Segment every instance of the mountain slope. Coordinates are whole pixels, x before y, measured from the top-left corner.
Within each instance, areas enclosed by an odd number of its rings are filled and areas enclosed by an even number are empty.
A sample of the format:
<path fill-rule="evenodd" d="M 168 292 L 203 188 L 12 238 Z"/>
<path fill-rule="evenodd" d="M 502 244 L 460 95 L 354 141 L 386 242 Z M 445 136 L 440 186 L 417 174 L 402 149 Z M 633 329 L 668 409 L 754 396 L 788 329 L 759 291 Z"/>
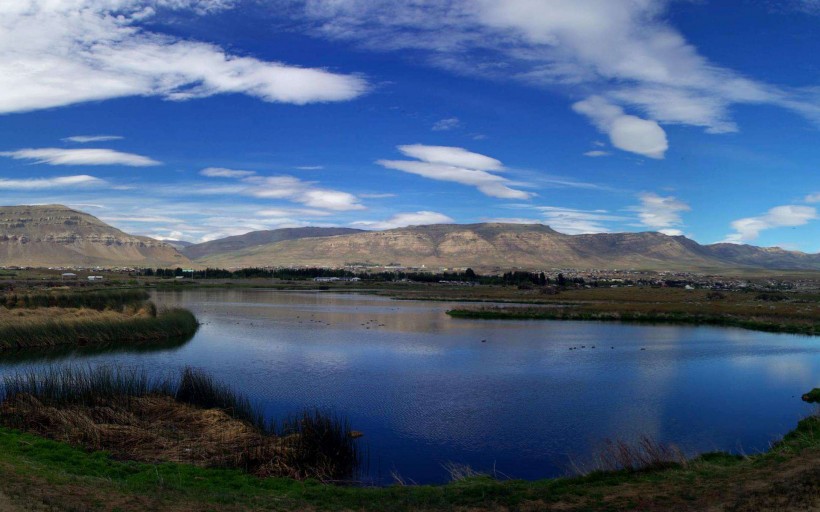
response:
<path fill-rule="evenodd" d="M 820 269 L 820 254 L 808 254 L 796 251 L 790 251 L 777 247 L 762 247 L 725 243 L 719 243 L 703 247 L 712 256 L 720 259 L 754 267 L 776 269 L 815 270 Z"/>
<path fill-rule="evenodd" d="M 327 266 L 336 267 L 354 263 L 366 263 L 378 265 L 399 264 L 410 267 L 425 267 L 522 268 L 533 269 L 556 268 L 577 268 L 678 270 L 701 269 L 717 270 L 752 265 L 724 257 L 722 251 L 710 249 L 684 237 L 673 237 L 654 232 L 581 235 L 566 235 L 539 224 L 525 225 L 517 224 L 487 223 L 486 224 L 413 226 L 404 228 L 339 236 L 282 241 L 198 259 L 201 264 L 223 267 L 268 266 Z M 766 268 L 776 268 L 777 261 L 769 261 Z M 819 257 L 815 267 L 820 269 Z"/>
<path fill-rule="evenodd" d="M 281 241 L 304 238 L 321 237 L 352 234 L 364 232 L 362 230 L 345 228 L 301 227 L 303 228 L 287 228 L 271 230 L 256 231 L 244 234 L 188 246 L 181 250 L 183 254 L 192 259 L 205 258 L 225 253 L 229 253 L 257 246 L 274 243 Z"/>
<path fill-rule="evenodd" d="M 168 244 L 146 237 L 128 235 L 90 215 L 61 205 L 40 205 L 36 206 L 0 206 L 0 266 L 151 266 L 166 267 L 191 265 L 190 261 Z"/>

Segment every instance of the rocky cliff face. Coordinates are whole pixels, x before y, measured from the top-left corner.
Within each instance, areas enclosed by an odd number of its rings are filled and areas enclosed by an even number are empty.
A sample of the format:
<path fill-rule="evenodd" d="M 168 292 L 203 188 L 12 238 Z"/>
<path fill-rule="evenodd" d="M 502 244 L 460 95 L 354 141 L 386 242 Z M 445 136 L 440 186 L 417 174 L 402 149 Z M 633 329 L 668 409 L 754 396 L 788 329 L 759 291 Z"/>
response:
<path fill-rule="evenodd" d="M 146 237 L 132 236 L 108 225 L 91 215 L 59 205 L 32 206 L 14 206 L 0 207 L 0 266 L 158 266 L 162 267 L 190 265 L 190 261 L 168 244 Z"/>

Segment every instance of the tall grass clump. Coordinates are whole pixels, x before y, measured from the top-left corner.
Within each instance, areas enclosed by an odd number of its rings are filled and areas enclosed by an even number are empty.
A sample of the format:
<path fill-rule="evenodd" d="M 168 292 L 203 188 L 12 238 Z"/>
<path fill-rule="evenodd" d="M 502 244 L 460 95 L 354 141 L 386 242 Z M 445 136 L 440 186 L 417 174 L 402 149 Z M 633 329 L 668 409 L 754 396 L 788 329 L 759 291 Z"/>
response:
<path fill-rule="evenodd" d="M 659 469 L 682 466 L 686 465 L 688 460 L 684 453 L 675 445 L 661 443 L 646 435 L 642 435 L 635 444 L 620 440 L 614 441 L 606 439 L 594 462 L 596 471 L 618 471 L 625 470 L 630 472 Z"/>
<path fill-rule="evenodd" d="M 364 457 L 353 435 L 347 419 L 318 410 L 306 411 L 300 415 L 291 417 L 285 420 L 279 430 L 279 435 L 284 438 L 286 449 L 283 454 L 284 467 L 291 468 L 291 472 L 288 476 L 298 479 L 318 476 L 322 481 L 341 481 L 349 478 L 361 464 Z"/>
<path fill-rule="evenodd" d="M 259 476 L 283 476 L 301 479 L 313 478 L 328 482 L 348 480 L 356 475 L 363 459 L 346 419 L 316 411 L 306 412 L 285 421 L 280 427 L 273 421 L 266 423 L 263 413 L 244 396 L 200 370 L 185 367 L 178 374 L 159 378 L 150 378 L 146 371 L 108 366 L 81 368 L 65 366 L 47 368 L 39 372 L 32 370 L 5 377 L 0 392 L 0 424 L 78 445 L 93 450 L 106 450 L 119 458 L 149 462 L 185 462 L 210 467 L 227 467 L 240 468 Z"/>
<path fill-rule="evenodd" d="M 187 367 L 184 368 L 178 381 L 173 388 L 173 395 L 176 400 L 185 403 L 204 409 L 220 409 L 236 419 L 242 420 L 267 433 L 272 429 L 265 421 L 264 415 L 253 406 L 248 398 L 233 391 L 230 387 L 218 382 L 210 375 L 200 370 Z"/>
<path fill-rule="evenodd" d="M 78 405 L 87 406 L 96 405 L 103 401 L 126 397 L 140 397 L 164 391 L 168 386 L 167 382 L 150 379 L 145 371 L 119 367 L 103 366 L 89 369 L 67 366 L 52 366 L 39 373 L 32 371 L 5 376 L 0 394 L 0 402 L 5 402 L 21 395 L 28 395 L 49 406 L 68 405 Z"/>

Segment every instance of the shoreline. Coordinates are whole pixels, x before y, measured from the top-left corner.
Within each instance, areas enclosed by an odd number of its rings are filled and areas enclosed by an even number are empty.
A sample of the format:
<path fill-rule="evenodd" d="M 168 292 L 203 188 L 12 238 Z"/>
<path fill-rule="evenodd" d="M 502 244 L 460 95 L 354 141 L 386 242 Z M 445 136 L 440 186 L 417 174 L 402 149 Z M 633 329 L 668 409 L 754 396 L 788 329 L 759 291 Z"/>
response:
<path fill-rule="evenodd" d="M 820 415 L 808 416 L 766 452 L 745 457 L 722 452 L 705 453 L 681 463 L 641 470 L 598 471 L 581 476 L 536 480 L 496 480 L 486 476 L 472 476 L 441 485 L 395 485 L 387 487 L 343 486 L 282 478 L 261 478 L 233 469 L 211 469 L 176 463 L 144 463 L 115 459 L 105 452 L 89 452 L 70 445 L 0 426 L 0 490 L 22 504 L 53 506 L 53 510 L 117 508 L 124 511 L 149 510 L 245 510 L 249 509 L 399 511 L 468 510 L 480 511 L 523 510 L 605 511 L 634 509 L 639 502 L 642 510 L 657 512 L 668 510 L 698 510 L 719 505 L 737 510 L 806 510 L 820 503 Z"/>

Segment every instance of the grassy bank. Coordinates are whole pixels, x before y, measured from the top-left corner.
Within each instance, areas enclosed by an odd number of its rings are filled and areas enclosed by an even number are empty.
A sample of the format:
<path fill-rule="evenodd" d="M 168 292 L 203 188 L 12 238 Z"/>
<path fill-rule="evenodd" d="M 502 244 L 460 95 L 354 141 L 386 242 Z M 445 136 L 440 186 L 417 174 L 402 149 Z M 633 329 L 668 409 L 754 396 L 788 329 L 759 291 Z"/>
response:
<path fill-rule="evenodd" d="M 439 486 L 395 486 L 384 488 L 368 488 L 328 485 L 313 481 L 302 482 L 284 478 L 258 478 L 238 470 L 204 468 L 187 464 L 165 463 L 150 464 L 115 460 L 105 452 L 90 452 L 8 428 L 0 428 L 0 490 L 24 506 L 50 507 L 49 510 L 231 510 L 318 510 L 419 511 L 423 510 L 500 511 L 580 510 L 595 511 L 632 510 L 652 511 L 713 509 L 746 512 L 765 510 L 809 510 L 820 505 L 820 417 L 803 419 L 796 428 L 764 454 L 742 457 L 714 452 L 663 470 L 599 472 L 582 477 L 533 481 L 499 481 L 486 477 L 474 477 Z"/>
<path fill-rule="evenodd" d="M 813 321 L 801 318 L 776 318 L 768 316 L 751 316 L 747 317 L 736 315 L 674 311 L 632 311 L 627 308 L 621 311 L 596 311 L 591 308 L 581 308 L 570 306 L 564 308 L 558 307 L 549 308 L 541 307 L 486 307 L 471 309 L 453 309 L 446 313 L 455 318 L 488 319 L 549 320 L 602 321 L 614 321 L 632 323 L 690 325 L 704 325 L 734 327 L 761 331 L 813 335 L 820 334 L 820 320 Z"/>

